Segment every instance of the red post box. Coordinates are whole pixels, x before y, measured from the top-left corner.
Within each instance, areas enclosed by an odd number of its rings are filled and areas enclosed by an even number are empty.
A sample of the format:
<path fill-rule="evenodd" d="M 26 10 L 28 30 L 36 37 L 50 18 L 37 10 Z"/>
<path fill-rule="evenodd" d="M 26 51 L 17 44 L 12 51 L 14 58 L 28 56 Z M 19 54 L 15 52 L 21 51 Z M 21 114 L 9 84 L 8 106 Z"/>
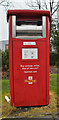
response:
<path fill-rule="evenodd" d="M 50 13 L 49 11 L 37 10 L 8 10 L 7 17 L 8 22 L 9 20 L 9 62 L 10 80 L 10 95 L 11 103 L 12 107 L 13 105 L 17 107 L 28 106 L 38 106 L 45 105 L 49 104 L 49 25 Z"/>

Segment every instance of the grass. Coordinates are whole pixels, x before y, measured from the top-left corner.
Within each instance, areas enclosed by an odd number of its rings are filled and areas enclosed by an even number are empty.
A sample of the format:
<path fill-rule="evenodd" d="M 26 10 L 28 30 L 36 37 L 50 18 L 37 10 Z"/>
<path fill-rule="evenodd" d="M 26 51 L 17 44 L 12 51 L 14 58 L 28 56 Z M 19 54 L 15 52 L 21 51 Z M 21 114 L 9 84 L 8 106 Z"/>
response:
<path fill-rule="evenodd" d="M 52 91 L 56 93 L 58 93 L 57 90 L 57 74 L 50 74 L 50 91 Z"/>
<path fill-rule="evenodd" d="M 9 80 L 2 80 L 2 95 L 3 95 L 10 92 L 9 87 Z"/>
<path fill-rule="evenodd" d="M 6 102 L 5 97 L 6 96 L 8 96 L 10 99 L 10 93 L 9 84 L 9 80 L 2 80 L 2 117 L 4 118 L 8 116 L 9 116 L 10 113 L 15 109 L 17 108 L 11 106 L 10 104 Z"/>
<path fill-rule="evenodd" d="M 10 92 L 9 87 L 9 80 L 2 80 L 2 95 L 3 95 Z"/>
<path fill-rule="evenodd" d="M 10 97 L 9 83 L 9 80 L 2 80 L 2 111 L 3 117 L 5 117 L 9 115 L 11 113 L 13 113 L 11 112 L 17 109 L 18 108 L 13 107 L 8 103 L 5 101 L 5 95 L 9 97 Z M 57 94 L 57 74 L 50 74 L 50 94 L 53 93 Z M 53 95 L 52 97 L 54 97 Z M 58 89 L 59 89 L 59 88 L 58 87 Z"/>

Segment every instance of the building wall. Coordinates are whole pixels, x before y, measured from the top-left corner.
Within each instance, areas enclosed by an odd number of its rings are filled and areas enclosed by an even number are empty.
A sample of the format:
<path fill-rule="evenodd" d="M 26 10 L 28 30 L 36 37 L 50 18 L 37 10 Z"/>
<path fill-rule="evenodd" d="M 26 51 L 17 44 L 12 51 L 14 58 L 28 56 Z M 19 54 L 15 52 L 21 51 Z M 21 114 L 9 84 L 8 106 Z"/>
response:
<path fill-rule="evenodd" d="M 0 41 L 0 49 L 3 51 L 5 51 L 6 47 L 7 44 L 8 46 L 9 42 L 8 40 L 3 40 L 5 41 Z"/>

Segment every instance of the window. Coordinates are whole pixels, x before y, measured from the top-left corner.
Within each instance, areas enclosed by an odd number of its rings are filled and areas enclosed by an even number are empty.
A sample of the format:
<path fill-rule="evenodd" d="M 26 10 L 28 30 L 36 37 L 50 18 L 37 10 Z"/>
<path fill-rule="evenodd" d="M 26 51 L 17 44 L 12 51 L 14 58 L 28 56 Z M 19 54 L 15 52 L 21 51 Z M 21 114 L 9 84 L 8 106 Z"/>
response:
<path fill-rule="evenodd" d="M 9 49 L 9 45 L 7 43 L 5 46 L 5 50 L 8 50 Z"/>

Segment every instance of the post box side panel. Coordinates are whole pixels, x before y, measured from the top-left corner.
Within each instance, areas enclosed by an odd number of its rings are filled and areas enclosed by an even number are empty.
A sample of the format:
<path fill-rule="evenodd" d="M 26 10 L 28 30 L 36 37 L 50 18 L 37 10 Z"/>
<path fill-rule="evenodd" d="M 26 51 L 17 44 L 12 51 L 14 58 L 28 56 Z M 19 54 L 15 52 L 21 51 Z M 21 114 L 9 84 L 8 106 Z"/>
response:
<path fill-rule="evenodd" d="M 50 18 L 46 17 L 46 35 L 47 41 L 46 42 L 47 46 L 46 44 L 47 48 L 46 52 L 47 50 L 47 101 L 46 101 L 48 105 L 49 103 L 49 19 Z"/>
<path fill-rule="evenodd" d="M 12 58 L 12 16 L 10 16 L 9 19 L 9 69 L 10 81 L 10 98 L 11 106 L 13 106 L 13 69 L 12 65 L 13 67 Z"/>
<path fill-rule="evenodd" d="M 33 106 L 46 105 L 46 54 L 45 56 L 46 52 L 46 40 L 44 41 L 34 41 L 36 42 L 36 46 L 35 47 L 32 45 L 31 47 L 29 46 L 24 46 L 23 44 L 23 40 L 14 40 L 13 43 L 13 62 L 14 78 L 14 106 Z M 22 60 L 22 48 L 30 48 L 34 49 L 32 48 L 37 48 L 38 50 L 38 60 Z"/>

